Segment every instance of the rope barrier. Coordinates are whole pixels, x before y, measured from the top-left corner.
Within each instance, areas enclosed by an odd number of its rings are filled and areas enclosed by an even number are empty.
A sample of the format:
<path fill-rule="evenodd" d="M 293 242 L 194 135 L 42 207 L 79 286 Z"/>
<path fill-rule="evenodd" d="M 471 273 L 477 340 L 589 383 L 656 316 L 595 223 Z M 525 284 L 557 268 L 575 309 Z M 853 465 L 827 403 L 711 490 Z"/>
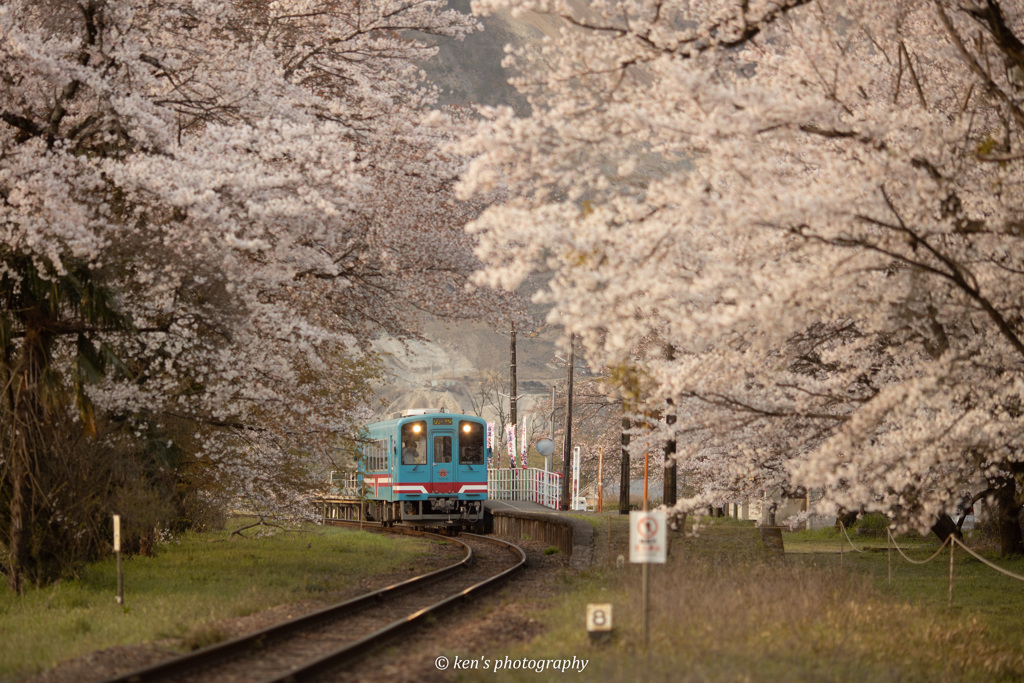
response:
<path fill-rule="evenodd" d="M 924 560 L 915 560 L 909 557 L 895 541 L 889 529 L 887 529 L 887 545 L 890 550 L 886 553 L 891 557 L 891 548 L 895 547 L 899 554 L 908 562 L 915 565 L 923 565 L 933 561 L 949 544 L 950 550 L 949 593 L 949 606 L 953 605 L 953 580 L 954 572 L 953 556 L 955 548 L 958 545 L 970 555 L 989 567 L 1009 577 L 1024 582 L 1024 576 L 1015 573 L 998 566 L 977 553 L 951 534 L 931 556 Z M 846 529 L 845 525 L 840 522 L 840 527 L 844 536 L 851 547 L 858 552 L 863 553 L 867 551 L 855 547 Z M 888 564 L 889 585 L 892 586 L 892 572 L 891 559 L 889 559 Z M 840 538 L 840 553 L 841 559 L 844 546 Z"/>
<path fill-rule="evenodd" d="M 906 555 L 903 551 L 896 543 L 892 536 L 890 531 L 887 528 L 887 533 L 892 544 L 903 558 L 909 562 L 916 565 L 922 565 L 927 563 L 934 559 L 946 546 L 949 542 L 949 538 L 953 538 L 952 536 L 948 537 L 934 554 L 926 560 L 918 561 L 912 559 Z"/>
<path fill-rule="evenodd" d="M 841 521 L 840 526 L 842 531 L 850 545 L 853 549 L 860 553 L 864 553 L 865 551 L 856 547 L 853 543 L 849 536 L 845 526 Z"/>
<path fill-rule="evenodd" d="M 966 545 L 951 533 L 940 547 L 928 559 L 921 561 L 912 560 L 896 543 L 891 533 L 887 528 L 888 564 L 888 581 L 891 589 L 892 583 L 891 548 L 895 547 L 901 556 L 911 564 L 920 565 L 926 564 L 936 558 L 948 544 L 950 548 L 949 573 L 949 595 L 948 604 L 952 608 L 954 593 L 954 552 L 957 544 L 970 555 L 989 567 L 1007 576 L 1020 581 L 1024 581 L 1024 576 L 1015 573 L 998 566 L 980 555 Z"/>
<path fill-rule="evenodd" d="M 973 551 L 960 541 L 954 537 L 950 536 L 955 544 L 958 545 L 976 559 L 987 565 L 993 569 L 1010 577 L 1020 581 L 1024 581 L 1024 576 L 1011 572 L 996 565 Z"/>

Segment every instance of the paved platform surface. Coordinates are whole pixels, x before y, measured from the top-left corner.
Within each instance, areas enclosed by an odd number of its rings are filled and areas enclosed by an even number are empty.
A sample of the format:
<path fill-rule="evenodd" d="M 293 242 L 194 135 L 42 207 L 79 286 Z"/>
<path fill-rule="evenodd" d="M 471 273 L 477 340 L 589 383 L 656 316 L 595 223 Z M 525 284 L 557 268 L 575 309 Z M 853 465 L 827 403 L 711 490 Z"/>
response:
<path fill-rule="evenodd" d="M 485 508 L 492 510 L 531 512 L 557 512 L 556 510 L 532 502 L 522 501 L 492 500 L 489 499 L 485 501 Z"/>

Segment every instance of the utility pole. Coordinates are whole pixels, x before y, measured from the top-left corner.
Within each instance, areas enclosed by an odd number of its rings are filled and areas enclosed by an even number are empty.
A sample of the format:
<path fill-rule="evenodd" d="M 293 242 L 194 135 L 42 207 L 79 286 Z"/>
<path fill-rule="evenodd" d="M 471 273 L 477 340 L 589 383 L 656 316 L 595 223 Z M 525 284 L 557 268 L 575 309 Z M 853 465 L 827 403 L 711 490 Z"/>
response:
<path fill-rule="evenodd" d="M 513 427 L 513 431 L 514 435 L 517 424 L 517 409 L 516 405 L 517 389 L 516 366 L 516 332 L 513 324 L 511 331 L 510 340 L 510 421 Z"/>
<path fill-rule="evenodd" d="M 570 460 L 572 449 L 572 410 L 574 367 L 574 335 L 571 333 L 568 361 L 567 387 L 565 432 L 563 448 L 563 460 L 562 491 L 560 507 L 563 512 L 570 509 L 569 501 L 570 489 Z"/>
<path fill-rule="evenodd" d="M 555 405 L 556 397 L 556 390 L 555 386 L 552 386 L 552 397 L 551 420 L 551 424 L 550 437 L 553 442 L 555 435 L 555 421 L 556 403 Z"/>
<path fill-rule="evenodd" d="M 552 443 L 552 450 L 554 446 L 555 430 L 555 410 L 556 390 L 554 386 L 552 386 L 552 406 L 550 416 L 550 439 Z M 553 470 L 553 453 L 544 456 L 545 462 L 544 471 L 549 472 Z"/>

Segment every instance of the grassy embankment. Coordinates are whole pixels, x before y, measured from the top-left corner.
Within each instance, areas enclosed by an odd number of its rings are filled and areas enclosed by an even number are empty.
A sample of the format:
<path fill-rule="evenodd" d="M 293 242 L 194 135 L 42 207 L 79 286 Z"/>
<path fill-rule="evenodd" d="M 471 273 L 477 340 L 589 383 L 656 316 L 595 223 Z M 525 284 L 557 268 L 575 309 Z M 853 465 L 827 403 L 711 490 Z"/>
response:
<path fill-rule="evenodd" d="M 705 527 L 692 537 L 692 518 L 682 532 L 672 535 L 669 564 L 651 566 L 651 604 L 648 656 L 644 655 L 640 622 L 640 567 L 615 568 L 615 559 L 626 552 L 627 524 L 625 517 L 604 516 L 595 520 L 598 564 L 591 572 L 561 574 L 562 590 L 537 607 L 546 633 L 529 643 L 508 648 L 497 645 L 485 653 L 451 652 L 463 657 L 589 659 L 585 680 L 614 681 L 995 681 L 1024 680 L 1024 584 L 995 572 L 959 549 L 955 555 L 953 607 L 948 606 L 949 552 L 944 550 L 933 562 L 916 567 L 892 554 L 893 582 L 889 588 L 885 537 L 866 539 L 850 533 L 857 548 L 880 548 L 857 553 L 848 544 L 842 557 L 834 531 L 785 533 L 786 558 L 765 562 L 758 531 L 729 519 L 703 520 Z M 591 642 L 584 629 L 586 603 L 613 603 L 615 632 L 606 643 Z M 522 672 L 507 675 L 481 671 L 465 680 L 548 680 L 569 674 Z M 938 548 L 931 538 L 900 539 L 910 558 L 925 559 Z M 1024 575 L 1024 558 L 993 560 L 1013 572 Z"/>
<path fill-rule="evenodd" d="M 0 586 L 0 680 L 19 678 L 51 667 L 67 658 L 108 647 L 170 639 L 169 645 L 183 650 L 194 649 L 225 638 L 215 621 L 244 616 L 273 606 L 301 601 L 333 602 L 350 593 L 365 592 L 355 584 L 367 578 L 386 579 L 383 585 L 396 581 L 395 573 L 420 571 L 431 552 L 429 541 L 326 527 L 307 527 L 301 530 L 253 537 L 228 536 L 242 522 L 235 522 L 226 531 L 187 535 L 160 547 L 155 558 L 136 557 L 124 560 L 125 605 L 115 604 L 116 574 L 114 558 L 87 567 L 80 578 L 41 589 L 28 589 L 21 598 Z"/>

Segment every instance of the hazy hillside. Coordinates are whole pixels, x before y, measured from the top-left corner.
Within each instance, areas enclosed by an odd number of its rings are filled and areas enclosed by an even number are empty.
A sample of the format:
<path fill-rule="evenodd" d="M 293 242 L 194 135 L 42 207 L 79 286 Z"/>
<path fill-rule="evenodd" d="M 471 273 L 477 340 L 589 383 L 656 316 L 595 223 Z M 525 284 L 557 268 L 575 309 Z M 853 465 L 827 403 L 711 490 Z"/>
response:
<path fill-rule="evenodd" d="M 507 394 L 510 352 L 509 333 L 496 333 L 479 323 L 458 323 L 447 326 L 440 323 L 427 324 L 426 335 L 430 341 L 403 344 L 394 340 L 381 340 L 374 346 L 388 355 L 387 380 L 377 391 L 384 404 L 380 411 L 383 415 L 406 408 L 444 407 L 470 413 L 482 412 L 485 417 L 493 418 L 493 410 L 486 408 L 485 393 L 499 391 Z M 517 342 L 517 380 L 520 412 L 530 412 L 537 401 L 549 401 L 551 384 L 563 378 L 564 370 L 550 365 L 558 351 L 554 343 L 558 333 L 548 332 L 532 338 L 519 335 Z M 497 379 L 499 386 L 495 386 L 492 377 Z"/>
<path fill-rule="evenodd" d="M 375 347 L 387 355 L 387 380 L 377 391 L 384 404 L 378 412 L 385 414 L 405 408 L 445 407 L 471 413 L 478 412 L 484 390 L 494 390 L 492 376 L 497 375 L 504 384 L 499 389 L 507 394 L 510 352 L 508 331 L 496 332 L 484 323 L 451 323 L 429 322 L 425 328 L 426 342 L 403 344 L 394 340 L 380 340 Z M 443 105 L 508 105 L 525 114 L 529 105 L 507 82 L 509 74 L 501 67 L 505 45 L 539 40 L 549 28 L 540 17 L 532 16 L 520 21 L 507 16 L 482 18 L 484 29 L 460 41 L 420 36 L 439 45 L 437 58 L 423 65 L 431 81 L 441 88 Z M 545 330 L 535 337 L 519 334 L 517 368 L 520 414 L 530 413 L 539 401 L 550 401 L 550 385 L 564 378 L 564 369 L 550 365 L 556 354 L 565 354 L 555 346 L 561 330 Z M 464 12 L 470 12 L 468 0 L 450 0 L 450 6 Z M 533 312 L 542 320 L 545 312 L 538 309 Z M 540 282 L 533 282 L 527 286 L 534 289 Z M 484 409 L 485 416 L 490 417 L 492 411 Z"/>

